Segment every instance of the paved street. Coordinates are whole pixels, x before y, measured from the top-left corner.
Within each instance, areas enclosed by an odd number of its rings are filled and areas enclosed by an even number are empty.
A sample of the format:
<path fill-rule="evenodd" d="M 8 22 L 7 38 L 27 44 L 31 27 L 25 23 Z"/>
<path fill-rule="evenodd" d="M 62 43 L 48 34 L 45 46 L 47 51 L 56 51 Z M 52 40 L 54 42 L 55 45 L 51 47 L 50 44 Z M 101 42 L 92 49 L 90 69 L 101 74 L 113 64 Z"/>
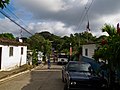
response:
<path fill-rule="evenodd" d="M 42 68 L 39 67 L 34 70 L 33 70 L 30 72 L 25 73 L 12 78 L 3 82 L 0 82 L 0 90 L 64 90 L 64 83 L 62 82 L 61 75 L 61 70 L 62 66 L 58 65 L 52 65 L 51 69 L 49 69 L 51 70 L 47 69 L 47 66 L 43 66 Z M 93 90 L 93 89 L 87 88 L 89 89 L 82 88 L 79 90 Z M 95 88 L 94 90 L 97 90 Z"/>
<path fill-rule="evenodd" d="M 0 90 L 63 90 L 64 86 L 64 83 L 62 83 L 61 76 L 61 66 L 52 65 L 52 69 L 50 70 L 47 69 L 47 66 L 45 66 L 41 69 L 42 68 L 38 68 L 30 72 L 17 76 L 9 80 L 3 81 L 5 82 L 0 82 Z"/>

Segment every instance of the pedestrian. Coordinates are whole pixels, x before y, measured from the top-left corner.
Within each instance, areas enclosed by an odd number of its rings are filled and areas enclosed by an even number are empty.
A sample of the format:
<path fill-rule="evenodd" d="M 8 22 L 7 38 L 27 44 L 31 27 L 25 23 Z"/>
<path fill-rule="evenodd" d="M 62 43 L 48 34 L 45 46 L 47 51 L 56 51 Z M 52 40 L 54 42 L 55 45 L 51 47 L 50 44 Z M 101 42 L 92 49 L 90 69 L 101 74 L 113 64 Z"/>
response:
<path fill-rule="evenodd" d="M 48 61 L 48 69 L 50 69 L 51 63 L 49 58 Z"/>

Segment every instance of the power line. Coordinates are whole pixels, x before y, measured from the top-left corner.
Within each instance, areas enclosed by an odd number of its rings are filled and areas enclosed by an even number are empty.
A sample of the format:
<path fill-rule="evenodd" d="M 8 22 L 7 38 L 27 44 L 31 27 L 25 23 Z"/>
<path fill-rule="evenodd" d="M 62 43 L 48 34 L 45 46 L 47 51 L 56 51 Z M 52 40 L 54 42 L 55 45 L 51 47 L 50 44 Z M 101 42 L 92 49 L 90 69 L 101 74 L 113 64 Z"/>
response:
<path fill-rule="evenodd" d="M 86 12 L 85 8 L 87 7 L 88 1 L 87 2 L 85 5 L 84 11 L 83 9 L 81 16 L 80 17 L 80 22 L 79 22 L 77 27 L 76 30 L 79 29 L 80 25 L 81 27 L 81 21 L 83 17 L 85 10 Z"/>
<path fill-rule="evenodd" d="M 19 20 L 20 20 L 20 23 L 21 21 L 23 25 L 27 27 L 28 27 L 17 15 L 8 8 L 6 6 L 6 10 L 7 10 L 12 14 Z"/>
<path fill-rule="evenodd" d="M 86 12 L 82 20 L 82 24 L 85 18 L 88 13 L 89 10 L 92 5 L 94 0 L 92 0 L 92 1 L 89 7 L 88 6 L 88 10 L 86 7 Z"/>
<path fill-rule="evenodd" d="M 34 35 L 22 26 L 16 22 L 12 19 L 11 20 L 10 16 L 8 16 L 5 12 L 0 10 L 0 13 L 6 17 L 10 20 L 15 24 L 21 28 L 21 29 L 25 31 L 31 35 Z M 37 37 L 36 36 L 34 40 L 38 42 L 39 38 Z"/>
<path fill-rule="evenodd" d="M 13 16 L 13 17 L 16 18 L 17 20 L 20 21 L 22 25 L 26 26 L 26 28 L 28 28 L 28 26 L 11 10 L 11 7 L 13 7 L 13 6 L 10 6 L 9 8 L 7 7 L 2 10 L 6 11 L 6 13 L 7 13 Z M 20 29 L 20 34 L 22 36 L 22 29 Z M 7 11 L 6 10 L 7 10 Z"/>
<path fill-rule="evenodd" d="M 84 11 L 86 11 L 82 19 L 82 16 L 83 14 L 81 16 L 80 23 L 79 23 L 77 28 L 75 29 L 79 29 L 79 26 L 80 28 L 85 18 L 88 13 L 88 12 L 92 5 L 95 0 L 92 0 L 88 8 L 87 7 L 88 2 L 86 3 L 85 8 L 83 12 L 84 13 Z"/>
<path fill-rule="evenodd" d="M 26 29 L 22 26 L 12 19 L 11 20 L 10 16 L 8 16 L 5 12 L 0 10 L 1 15 L 2 14 L 14 23 L 22 29 L 31 35 L 34 35 L 31 33 Z"/>

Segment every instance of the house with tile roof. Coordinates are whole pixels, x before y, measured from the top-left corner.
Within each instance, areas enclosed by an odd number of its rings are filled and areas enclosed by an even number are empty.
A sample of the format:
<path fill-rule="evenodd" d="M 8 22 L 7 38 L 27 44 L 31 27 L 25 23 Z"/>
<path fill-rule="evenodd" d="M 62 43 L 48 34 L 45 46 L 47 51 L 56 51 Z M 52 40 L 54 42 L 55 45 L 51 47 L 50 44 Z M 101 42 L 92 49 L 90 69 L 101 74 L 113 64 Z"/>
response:
<path fill-rule="evenodd" d="M 20 67 L 22 65 L 26 64 L 27 54 L 27 45 L 21 42 L 19 42 L 15 40 L 11 40 L 3 38 L 0 38 L 0 71 L 6 71 L 7 70 L 8 71 L 15 68 Z"/>

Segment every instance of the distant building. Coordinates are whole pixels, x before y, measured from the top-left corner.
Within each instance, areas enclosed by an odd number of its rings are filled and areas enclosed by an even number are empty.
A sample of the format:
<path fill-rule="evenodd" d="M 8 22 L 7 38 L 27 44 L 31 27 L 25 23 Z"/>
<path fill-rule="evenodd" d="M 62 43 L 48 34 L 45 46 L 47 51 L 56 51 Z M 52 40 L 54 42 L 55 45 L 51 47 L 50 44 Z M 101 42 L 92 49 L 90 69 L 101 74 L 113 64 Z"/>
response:
<path fill-rule="evenodd" d="M 86 57 L 92 58 L 94 54 L 96 47 L 97 49 L 96 44 L 92 43 L 87 43 L 89 44 L 82 45 L 82 55 Z"/>
<path fill-rule="evenodd" d="M 16 40 L 12 40 L 4 39 L 0 38 L 0 71 L 6 70 L 10 70 L 20 66 L 26 64 L 27 52 L 27 45 L 21 42 L 17 42 Z"/>

